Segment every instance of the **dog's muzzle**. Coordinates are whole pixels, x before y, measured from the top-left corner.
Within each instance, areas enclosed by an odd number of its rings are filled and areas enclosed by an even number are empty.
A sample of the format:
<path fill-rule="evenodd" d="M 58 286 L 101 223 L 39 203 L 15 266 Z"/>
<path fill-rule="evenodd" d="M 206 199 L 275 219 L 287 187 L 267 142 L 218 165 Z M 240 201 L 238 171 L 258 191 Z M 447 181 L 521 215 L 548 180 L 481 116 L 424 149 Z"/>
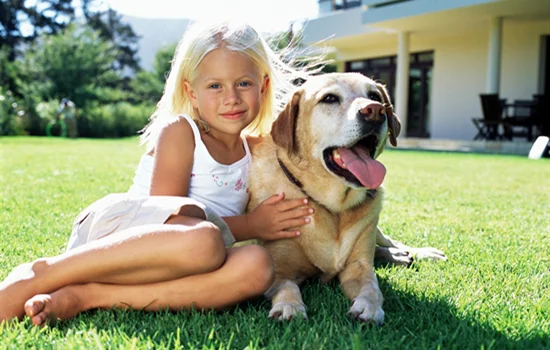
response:
<path fill-rule="evenodd" d="M 356 117 L 358 120 L 361 127 L 361 134 L 366 135 L 373 133 L 379 133 L 382 126 L 386 121 L 386 109 L 381 103 L 374 101 L 369 101 L 366 105 L 358 110 Z"/>
<path fill-rule="evenodd" d="M 384 106 L 380 103 L 375 101 L 371 101 L 363 107 L 358 110 L 358 117 L 370 122 L 379 123 L 383 122 L 385 120 L 386 112 Z"/>

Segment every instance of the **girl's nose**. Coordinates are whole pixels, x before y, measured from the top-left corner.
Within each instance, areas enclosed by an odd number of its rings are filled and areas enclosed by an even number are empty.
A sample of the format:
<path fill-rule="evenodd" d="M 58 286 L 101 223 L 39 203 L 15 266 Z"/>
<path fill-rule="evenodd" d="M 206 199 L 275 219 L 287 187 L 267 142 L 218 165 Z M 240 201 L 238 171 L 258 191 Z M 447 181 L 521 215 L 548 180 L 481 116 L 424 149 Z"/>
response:
<path fill-rule="evenodd" d="M 240 103 L 240 99 L 239 94 L 236 88 L 226 89 L 225 102 L 227 104 L 238 104 Z"/>

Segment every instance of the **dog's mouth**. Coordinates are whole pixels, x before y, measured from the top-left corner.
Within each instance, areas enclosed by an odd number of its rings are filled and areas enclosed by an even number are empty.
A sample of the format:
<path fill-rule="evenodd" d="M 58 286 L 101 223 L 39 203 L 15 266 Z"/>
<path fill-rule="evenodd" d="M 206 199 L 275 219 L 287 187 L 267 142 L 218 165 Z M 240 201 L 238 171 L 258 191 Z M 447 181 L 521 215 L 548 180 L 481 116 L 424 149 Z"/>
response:
<path fill-rule="evenodd" d="M 384 165 L 374 159 L 379 140 L 376 135 L 369 135 L 350 147 L 329 147 L 323 151 L 323 155 L 326 166 L 331 172 L 358 187 L 364 187 L 368 189 L 376 189 L 382 184 L 386 171 Z"/>

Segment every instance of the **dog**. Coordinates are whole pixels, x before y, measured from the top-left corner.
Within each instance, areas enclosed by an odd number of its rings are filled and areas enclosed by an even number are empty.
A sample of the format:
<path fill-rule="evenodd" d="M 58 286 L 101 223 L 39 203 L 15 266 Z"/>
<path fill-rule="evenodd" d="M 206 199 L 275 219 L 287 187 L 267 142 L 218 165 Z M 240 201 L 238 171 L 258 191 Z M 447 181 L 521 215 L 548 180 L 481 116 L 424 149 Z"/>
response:
<path fill-rule="evenodd" d="M 415 258 L 447 259 L 442 252 L 433 248 L 412 248 L 392 240 L 381 232 L 377 225 L 382 208 L 383 196 L 382 183 L 387 169 L 376 159 L 382 152 L 388 140 L 395 148 L 400 130 L 400 125 L 384 86 L 358 73 L 332 73 L 311 77 L 296 90 L 291 100 L 273 123 L 271 134 L 251 147 L 252 157 L 249 185 L 251 196 L 247 209 L 251 210 L 274 193 L 284 192 L 287 198 L 309 198 L 309 205 L 316 209 L 311 222 L 300 228 L 301 235 L 296 238 L 262 242 L 274 258 L 276 279 L 265 295 L 273 300 L 269 316 L 281 320 L 287 320 L 299 316 L 308 318 L 298 285 L 308 277 L 319 275 L 324 282 L 338 276 L 346 296 L 353 301 L 349 313 L 359 320 L 382 325 L 384 320 L 383 299 L 374 270 L 374 257 L 402 265 L 410 265 Z"/>

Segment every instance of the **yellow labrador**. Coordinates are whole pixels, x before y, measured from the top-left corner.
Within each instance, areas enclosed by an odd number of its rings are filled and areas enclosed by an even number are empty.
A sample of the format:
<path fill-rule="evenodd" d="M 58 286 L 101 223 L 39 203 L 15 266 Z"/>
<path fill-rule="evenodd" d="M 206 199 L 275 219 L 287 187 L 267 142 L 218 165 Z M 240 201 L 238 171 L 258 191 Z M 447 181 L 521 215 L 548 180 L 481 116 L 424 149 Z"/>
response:
<path fill-rule="evenodd" d="M 355 73 L 334 73 L 312 77 L 299 88 L 273 125 L 271 135 L 252 147 L 253 159 L 250 176 L 251 199 L 247 209 L 251 210 L 274 193 L 284 192 L 287 198 L 308 197 L 315 211 L 310 223 L 300 228 L 301 235 L 297 238 L 265 242 L 265 246 L 273 256 L 276 268 L 276 280 L 266 295 L 273 301 L 270 318 L 289 319 L 298 315 L 307 316 L 298 285 L 308 277 L 319 275 L 326 281 L 338 276 L 346 294 L 353 302 L 349 312 L 361 321 L 383 323 L 384 315 L 382 308 L 383 299 L 373 267 L 375 255 L 397 264 L 411 264 L 413 256 L 444 259 L 444 254 L 434 248 L 411 248 L 389 239 L 377 227 L 383 199 L 382 183 L 387 169 L 375 159 L 381 154 L 388 138 L 394 147 L 400 131 L 400 123 L 394 113 L 385 88 L 365 76 Z"/>

